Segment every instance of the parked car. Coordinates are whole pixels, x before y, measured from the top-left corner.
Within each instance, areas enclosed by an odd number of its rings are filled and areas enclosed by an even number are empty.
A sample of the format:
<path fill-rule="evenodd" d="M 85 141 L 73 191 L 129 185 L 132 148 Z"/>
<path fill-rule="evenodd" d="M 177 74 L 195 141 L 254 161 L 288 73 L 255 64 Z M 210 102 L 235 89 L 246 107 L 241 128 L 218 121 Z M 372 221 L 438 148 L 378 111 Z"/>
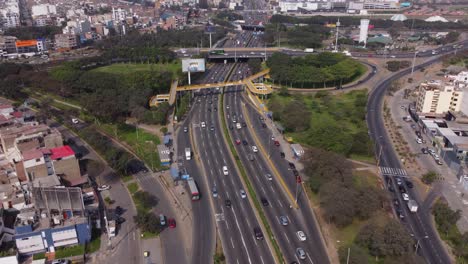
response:
<path fill-rule="evenodd" d="M 161 226 L 165 226 L 166 224 L 166 217 L 162 214 L 161 213 L 159 217 L 160 223 Z"/>
<path fill-rule="evenodd" d="M 409 199 L 409 195 L 406 193 L 402 193 L 403 200 L 408 201 Z"/>
<path fill-rule="evenodd" d="M 428 154 L 428 152 L 427 148 L 422 148 L 421 151 L 423 154 Z"/>
<path fill-rule="evenodd" d="M 176 223 L 175 219 L 171 219 L 173 218 L 169 219 L 168 218 L 169 227 L 172 228 L 176 228 Z"/>
<path fill-rule="evenodd" d="M 99 192 L 100 191 L 109 190 L 111 187 L 108 185 L 102 185 L 97 188 Z"/>

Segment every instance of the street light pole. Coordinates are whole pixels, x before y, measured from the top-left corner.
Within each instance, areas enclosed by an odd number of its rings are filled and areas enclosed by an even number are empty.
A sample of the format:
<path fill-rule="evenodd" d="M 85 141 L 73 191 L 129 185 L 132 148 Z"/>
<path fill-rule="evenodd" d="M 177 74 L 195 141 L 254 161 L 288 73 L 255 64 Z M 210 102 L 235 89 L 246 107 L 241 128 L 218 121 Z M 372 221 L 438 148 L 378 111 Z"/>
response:
<path fill-rule="evenodd" d="M 413 59 L 412 66 L 411 75 L 413 75 L 415 65 L 415 61 L 417 53 L 417 51 L 415 51 Z"/>

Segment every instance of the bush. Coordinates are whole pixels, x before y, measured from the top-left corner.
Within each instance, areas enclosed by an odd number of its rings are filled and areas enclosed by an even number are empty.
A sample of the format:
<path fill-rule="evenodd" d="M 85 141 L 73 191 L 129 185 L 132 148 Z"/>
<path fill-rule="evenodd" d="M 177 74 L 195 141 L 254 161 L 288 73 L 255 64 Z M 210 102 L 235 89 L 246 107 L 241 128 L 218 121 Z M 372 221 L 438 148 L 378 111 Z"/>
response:
<path fill-rule="evenodd" d="M 157 197 L 145 191 L 137 191 L 134 195 L 134 197 L 141 206 L 145 209 L 151 208 L 157 205 L 158 201 L 159 201 Z"/>
<path fill-rule="evenodd" d="M 437 173 L 433 171 L 430 171 L 428 172 L 422 176 L 422 181 L 427 184 L 429 185 L 431 184 L 437 179 L 438 175 Z"/>
<path fill-rule="evenodd" d="M 159 217 L 154 214 L 155 213 L 146 213 L 138 212 L 137 216 L 134 216 L 134 220 L 137 225 L 142 231 L 143 232 L 148 232 L 154 234 L 159 234 L 161 230 L 160 222 Z"/>

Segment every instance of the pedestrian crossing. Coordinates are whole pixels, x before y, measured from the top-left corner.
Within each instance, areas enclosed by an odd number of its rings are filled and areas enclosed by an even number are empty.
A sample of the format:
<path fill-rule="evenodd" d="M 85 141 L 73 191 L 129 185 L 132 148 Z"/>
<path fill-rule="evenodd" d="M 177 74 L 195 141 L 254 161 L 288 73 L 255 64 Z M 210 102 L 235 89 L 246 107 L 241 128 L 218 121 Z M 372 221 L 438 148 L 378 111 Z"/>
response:
<path fill-rule="evenodd" d="M 406 177 L 408 176 L 406 171 L 404 169 L 389 167 L 379 167 L 380 172 L 382 175 L 393 176 Z"/>

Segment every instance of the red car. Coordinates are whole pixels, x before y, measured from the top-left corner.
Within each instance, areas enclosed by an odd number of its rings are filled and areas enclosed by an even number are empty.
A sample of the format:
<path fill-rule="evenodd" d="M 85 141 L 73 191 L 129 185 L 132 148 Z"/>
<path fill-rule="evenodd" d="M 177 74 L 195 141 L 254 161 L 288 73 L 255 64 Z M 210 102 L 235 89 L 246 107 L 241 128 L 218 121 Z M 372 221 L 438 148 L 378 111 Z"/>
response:
<path fill-rule="evenodd" d="M 171 228 L 176 228 L 176 223 L 175 219 L 169 219 L 168 221 L 170 229 Z"/>
<path fill-rule="evenodd" d="M 235 140 L 236 145 L 240 145 L 241 143 L 242 142 L 238 139 L 236 139 L 236 142 Z"/>
<path fill-rule="evenodd" d="M 275 146 L 280 146 L 280 144 L 278 140 L 275 140 L 274 143 Z"/>

